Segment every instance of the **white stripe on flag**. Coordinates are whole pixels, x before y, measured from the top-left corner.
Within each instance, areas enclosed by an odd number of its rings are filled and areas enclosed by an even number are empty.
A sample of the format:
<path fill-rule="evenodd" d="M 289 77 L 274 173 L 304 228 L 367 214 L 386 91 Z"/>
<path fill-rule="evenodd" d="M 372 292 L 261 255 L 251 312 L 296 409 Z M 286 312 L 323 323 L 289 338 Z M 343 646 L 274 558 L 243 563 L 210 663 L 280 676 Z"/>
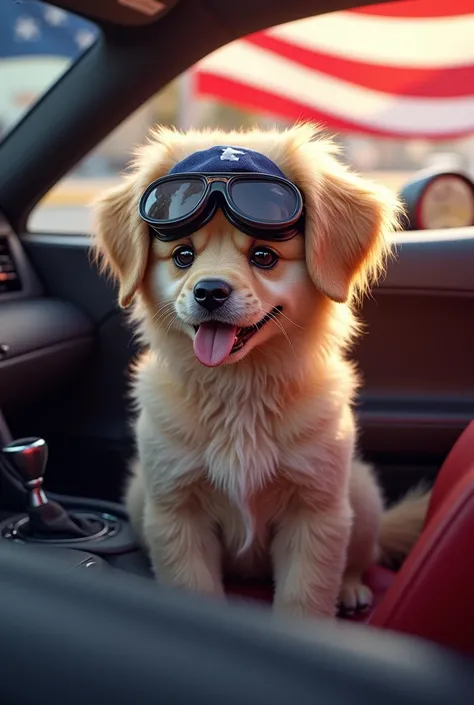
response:
<path fill-rule="evenodd" d="M 444 68 L 474 64 L 474 0 L 473 1 L 473 14 L 454 17 L 430 18 L 418 18 L 410 19 L 361 15 L 344 12 L 332 13 L 298 21 L 270 29 L 267 33 L 281 39 L 301 46 L 307 49 L 369 63 L 415 68 L 436 67 Z"/>
<path fill-rule="evenodd" d="M 448 134 L 472 129 L 474 122 L 474 95 L 465 97 L 440 99 L 403 97 L 362 88 L 356 85 L 301 66 L 244 42 L 238 41 L 226 46 L 210 55 L 199 64 L 197 69 L 281 96 L 313 109 L 377 130 L 410 133 L 420 131 L 427 135 Z"/>

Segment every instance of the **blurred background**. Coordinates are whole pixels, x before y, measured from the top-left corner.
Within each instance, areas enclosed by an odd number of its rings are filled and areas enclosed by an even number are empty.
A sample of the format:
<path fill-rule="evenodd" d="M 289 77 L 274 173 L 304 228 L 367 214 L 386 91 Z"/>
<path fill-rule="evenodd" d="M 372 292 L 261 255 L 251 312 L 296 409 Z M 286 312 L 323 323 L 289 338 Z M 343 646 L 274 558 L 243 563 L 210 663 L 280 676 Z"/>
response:
<path fill-rule="evenodd" d="M 361 9 L 332 13 L 277 27 L 245 38 L 220 49 L 168 85 L 110 135 L 45 197 L 30 215 L 29 228 L 36 231 L 83 233 L 91 229 L 89 202 L 106 185 L 113 183 L 129 162 L 136 144 L 144 141 L 149 130 L 156 122 L 182 128 L 212 126 L 224 128 L 287 125 L 301 118 L 319 121 L 343 147 L 343 159 L 360 171 L 396 190 L 418 169 L 436 166 L 461 169 L 474 178 L 474 0 L 404 0 Z M 5 138 L 57 80 L 101 40 L 95 25 L 46 3 L 33 0 L 2 0 L 0 7 L 0 141 Z"/>

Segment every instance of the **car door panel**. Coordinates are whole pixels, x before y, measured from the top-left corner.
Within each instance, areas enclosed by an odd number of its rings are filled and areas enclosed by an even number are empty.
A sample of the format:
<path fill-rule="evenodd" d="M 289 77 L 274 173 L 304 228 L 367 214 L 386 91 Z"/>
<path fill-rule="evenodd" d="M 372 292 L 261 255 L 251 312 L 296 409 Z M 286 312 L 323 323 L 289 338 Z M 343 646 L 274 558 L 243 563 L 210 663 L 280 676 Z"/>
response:
<path fill-rule="evenodd" d="M 93 323 L 83 311 L 66 300 L 44 297 L 45 291 L 18 238 L 12 231 L 5 220 L 0 215 L 0 406 L 6 414 L 19 413 L 76 374 L 92 352 L 94 340 Z"/>
<path fill-rule="evenodd" d="M 356 355 L 363 373 L 364 382 L 361 392 L 361 417 L 365 445 L 371 453 L 389 452 L 395 455 L 402 453 L 423 457 L 444 455 L 462 429 L 474 415 L 474 367 L 472 360 L 474 332 L 470 323 L 474 313 L 474 281 L 471 274 L 474 261 L 474 232 L 467 230 L 460 231 L 430 232 L 405 234 L 398 238 L 397 257 L 389 264 L 387 275 L 378 288 L 364 302 L 362 314 L 366 329 L 357 346 Z"/>

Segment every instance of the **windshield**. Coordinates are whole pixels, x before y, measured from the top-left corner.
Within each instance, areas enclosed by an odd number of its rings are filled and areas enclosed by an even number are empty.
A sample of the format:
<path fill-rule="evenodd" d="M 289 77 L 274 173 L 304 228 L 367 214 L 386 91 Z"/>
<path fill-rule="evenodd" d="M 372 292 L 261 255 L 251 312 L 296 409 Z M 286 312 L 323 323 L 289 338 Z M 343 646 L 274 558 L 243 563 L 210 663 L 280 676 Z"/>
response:
<path fill-rule="evenodd" d="M 138 143 L 145 142 L 149 129 L 158 123 L 182 128 L 214 128 L 227 129 L 276 126 L 282 129 L 299 119 L 314 119 L 332 135 L 341 148 L 341 157 L 358 171 L 396 191 L 420 169 L 431 168 L 462 171 L 474 178 L 474 0 L 405 0 L 309 17 L 249 35 L 216 50 L 159 91 L 118 127 L 49 192 L 28 220 L 32 230 L 87 232 L 92 228 L 89 204 L 98 192 L 117 181 L 129 162 Z M 45 2 L 0 0 L 0 143 L 24 115 L 100 36 L 98 26 Z"/>
<path fill-rule="evenodd" d="M 2 0 L 0 12 L 0 143 L 8 135 L 31 108 L 43 96 L 98 38 L 99 31 L 96 25 L 60 8 L 35 0 L 26 0 L 22 2 L 15 0 Z"/>

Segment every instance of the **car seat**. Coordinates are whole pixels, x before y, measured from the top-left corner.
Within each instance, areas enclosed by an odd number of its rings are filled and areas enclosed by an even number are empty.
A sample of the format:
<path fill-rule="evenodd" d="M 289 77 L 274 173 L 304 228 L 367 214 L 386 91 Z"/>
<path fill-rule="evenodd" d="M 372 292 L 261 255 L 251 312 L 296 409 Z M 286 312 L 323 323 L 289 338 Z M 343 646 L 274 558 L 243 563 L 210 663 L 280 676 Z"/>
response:
<path fill-rule="evenodd" d="M 435 482 L 423 531 L 413 550 L 397 572 L 382 566 L 374 566 L 367 571 L 366 580 L 375 595 L 371 612 L 348 617 L 352 621 L 362 621 L 377 627 L 415 635 L 464 652 L 474 654 L 474 554 L 472 548 L 474 537 L 474 420 L 462 433 L 446 458 Z M 227 593 L 267 602 L 271 601 L 273 592 L 270 585 L 233 584 L 227 587 Z"/>
<path fill-rule="evenodd" d="M 387 588 L 384 595 L 376 601 L 375 606 L 367 621 L 373 626 L 416 635 L 463 652 L 474 654 L 474 554 L 472 548 L 474 537 L 474 421 L 472 421 L 458 439 L 443 464 L 434 486 L 424 528 L 418 541 L 398 572 L 390 580 L 389 571 L 375 566 L 372 577 L 379 589 L 379 597 L 385 579 Z"/>

